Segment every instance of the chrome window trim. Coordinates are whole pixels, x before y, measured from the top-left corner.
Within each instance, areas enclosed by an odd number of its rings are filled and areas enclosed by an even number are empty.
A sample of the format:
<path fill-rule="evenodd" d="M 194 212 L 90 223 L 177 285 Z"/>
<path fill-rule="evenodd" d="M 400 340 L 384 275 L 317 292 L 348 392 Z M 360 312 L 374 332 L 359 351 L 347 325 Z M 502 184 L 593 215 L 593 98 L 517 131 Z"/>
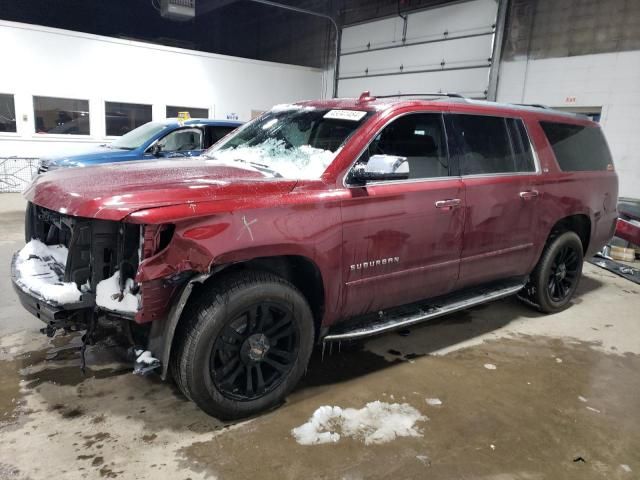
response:
<path fill-rule="evenodd" d="M 389 119 L 375 134 L 365 146 L 358 154 L 355 159 L 350 165 L 342 179 L 342 184 L 344 188 L 364 188 L 368 186 L 392 185 L 421 182 L 440 181 L 447 179 L 481 178 L 500 177 L 541 176 L 542 172 L 540 161 L 536 150 L 531 140 L 531 136 L 526 122 L 522 117 L 505 115 L 501 115 L 472 112 L 455 112 L 440 110 L 426 110 L 424 111 L 417 111 L 407 112 Z M 444 119 L 444 115 L 471 115 L 500 118 L 509 119 L 513 119 L 521 121 L 524 127 L 533 157 L 535 170 L 531 172 L 504 172 L 480 174 L 460 175 L 414 179 L 370 182 L 364 185 L 352 185 L 347 183 L 346 180 L 354 165 L 374 140 L 378 134 L 391 123 L 396 120 L 407 115 L 418 114 L 424 114 L 426 113 L 439 114 L 443 119 L 443 123 L 447 153 L 450 162 L 451 158 L 449 150 L 449 144 Z"/>

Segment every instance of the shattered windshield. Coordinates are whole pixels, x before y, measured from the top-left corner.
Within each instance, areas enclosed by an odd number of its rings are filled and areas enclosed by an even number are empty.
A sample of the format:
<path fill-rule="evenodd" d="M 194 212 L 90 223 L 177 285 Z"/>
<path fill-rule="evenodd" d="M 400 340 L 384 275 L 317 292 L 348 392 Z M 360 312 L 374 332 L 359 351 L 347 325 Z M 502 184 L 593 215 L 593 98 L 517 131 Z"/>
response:
<path fill-rule="evenodd" d="M 353 110 L 321 109 L 293 105 L 277 107 L 241 128 L 236 133 L 207 151 L 204 156 L 222 162 L 232 162 L 238 165 L 257 170 L 271 176 L 298 179 L 316 179 L 320 177 L 333 160 L 341 146 L 364 122 L 370 116 L 370 112 Z"/>

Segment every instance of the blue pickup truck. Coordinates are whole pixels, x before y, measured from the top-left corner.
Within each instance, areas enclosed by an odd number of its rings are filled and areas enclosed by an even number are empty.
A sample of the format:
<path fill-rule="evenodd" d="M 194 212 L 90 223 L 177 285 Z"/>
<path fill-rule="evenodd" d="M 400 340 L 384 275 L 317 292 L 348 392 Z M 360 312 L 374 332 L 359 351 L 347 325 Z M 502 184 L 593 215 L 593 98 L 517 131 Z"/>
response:
<path fill-rule="evenodd" d="M 40 163 L 38 173 L 43 173 L 50 170 L 66 167 L 76 167 L 116 162 L 176 157 L 189 157 L 198 155 L 239 126 L 242 122 L 230 121 L 221 121 L 205 119 L 191 119 L 187 120 L 173 119 L 147 123 L 131 131 L 109 144 L 101 145 L 83 153 L 56 157 L 43 158 Z"/>

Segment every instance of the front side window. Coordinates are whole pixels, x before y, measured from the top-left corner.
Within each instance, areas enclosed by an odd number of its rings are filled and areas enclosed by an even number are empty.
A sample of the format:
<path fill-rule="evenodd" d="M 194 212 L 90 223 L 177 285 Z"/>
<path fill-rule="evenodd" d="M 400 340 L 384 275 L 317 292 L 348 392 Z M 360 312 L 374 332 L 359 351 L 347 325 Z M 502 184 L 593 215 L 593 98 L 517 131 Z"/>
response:
<path fill-rule="evenodd" d="M 10 94 L 0 94 L 0 132 L 16 132 L 16 122 L 15 111 L 14 96 Z"/>
<path fill-rule="evenodd" d="M 229 162 L 257 170 L 272 176 L 301 179 L 316 179 L 320 177 L 333 160 L 338 150 L 345 142 L 366 120 L 371 112 L 351 110 L 325 109 L 292 105 L 284 107 L 278 107 L 244 126 L 206 152 L 206 156 L 216 161 Z"/>
<path fill-rule="evenodd" d="M 106 136 L 121 136 L 152 120 L 152 105 L 135 104 L 116 102 L 105 102 L 105 114 Z"/>
<path fill-rule="evenodd" d="M 389 159 L 395 158 L 404 164 L 403 168 L 408 171 L 408 179 L 415 179 L 445 177 L 449 175 L 449 166 L 447 149 L 443 126 L 442 115 L 438 113 L 422 113 L 403 116 L 395 120 L 384 128 L 373 140 L 356 165 L 366 164 L 371 161 L 382 161 L 379 156 L 383 156 Z M 374 160 L 370 160 L 375 156 L 377 156 Z"/>
<path fill-rule="evenodd" d="M 205 108 L 183 107 L 179 106 L 166 106 L 166 118 L 177 118 L 182 111 L 188 113 L 190 118 L 201 118 L 206 119 L 209 115 L 209 109 Z"/>
<path fill-rule="evenodd" d="M 196 128 L 188 128 L 174 131 L 170 133 L 158 141 L 158 145 L 162 152 L 185 152 L 202 149 L 202 131 Z"/>
<path fill-rule="evenodd" d="M 601 129 L 595 126 L 588 126 L 544 121 L 540 123 L 545 134 L 551 145 L 561 170 L 566 171 L 600 171 L 614 168 L 612 158 Z"/>
<path fill-rule="evenodd" d="M 89 135 L 90 131 L 90 125 L 89 104 L 88 100 L 71 99 L 51 97 L 33 96 L 35 127 L 36 133 L 62 134 Z"/>
<path fill-rule="evenodd" d="M 454 133 L 455 145 L 459 158 L 461 175 L 495 174 L 506 173 L 533 172 L 535 168 L 528 138 L 522 122 L 516 119 L 478 115 L 452 114 L 450 118 Z"/>

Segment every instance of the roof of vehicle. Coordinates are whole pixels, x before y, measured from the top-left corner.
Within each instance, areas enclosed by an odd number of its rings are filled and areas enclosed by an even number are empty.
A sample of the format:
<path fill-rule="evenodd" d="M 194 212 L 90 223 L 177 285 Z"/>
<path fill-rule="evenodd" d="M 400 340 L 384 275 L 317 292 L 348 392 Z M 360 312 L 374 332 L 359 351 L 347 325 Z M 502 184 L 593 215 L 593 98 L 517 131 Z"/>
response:
<path fill-rule="evenodd" d="M 354 109 L 372 111 L 382 111 L 390 108 L 415 107 L 441 108 L 462 107 L 470 107 L 475 110 L 484 110 L 496 112 L 527 112 L 546 117 L 554 116 L 561 120 L 569 120 L 593 123 L 586 115 L 552 109 L 543 105 L 536 105 L 514 104 L 471 99 L 455 94 L 449 94 L 443 93 L 388 96 L 377 97 L 365 92 L 358 98 L 341 98 L 322 100 L 299 102 L 298 105 L 310 106 L 318 108 L 345 109 Z"/>
<path fill-rule="evenodd" d="M 168 118 L 157 123 L 161 123 L 172 126 L 195 126 L 202 125 L 217 126 L 236 127 L 242 125 L 243 122 L 238 121 L 224 120 L 219 120 L 199 118 L 193 118 L 186 120 L 182 120 L 178 118 Z"/>

